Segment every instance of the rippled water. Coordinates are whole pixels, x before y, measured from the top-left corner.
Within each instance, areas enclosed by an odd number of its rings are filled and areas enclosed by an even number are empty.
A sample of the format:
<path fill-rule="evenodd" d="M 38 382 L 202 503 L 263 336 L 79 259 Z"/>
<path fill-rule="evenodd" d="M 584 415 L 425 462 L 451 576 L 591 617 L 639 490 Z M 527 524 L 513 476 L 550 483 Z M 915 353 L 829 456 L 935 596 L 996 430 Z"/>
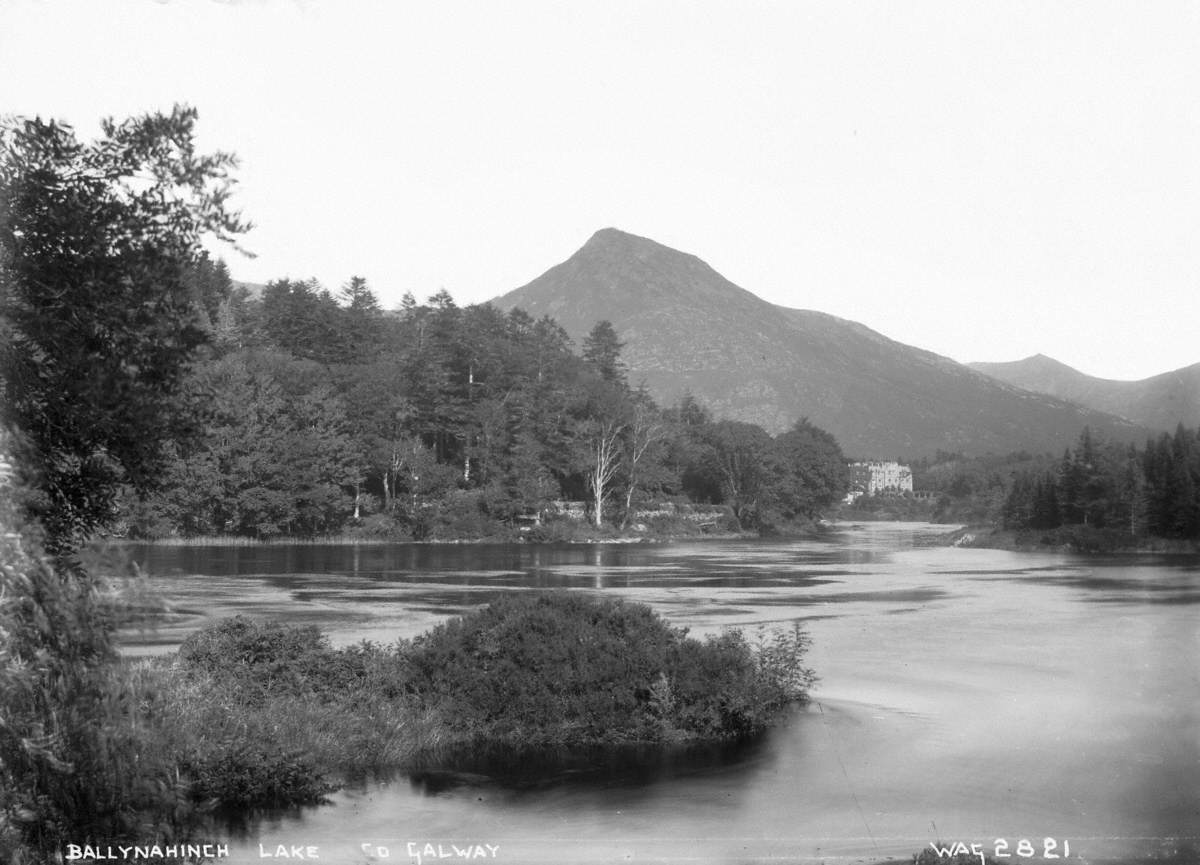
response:
<path fill-rule="evenodd" d="M 730 748 L 554 755 L 439 767 L 336 794 L 328 806 L 256 817 L 232 843 L 232 861 L 256 862 L 282 845 L 316 846 L 324 862 L 446 861 L 548 862 L 870 862 L 909 856 L 933 840 L 977 842 L 991 855 L 1002 838 L 1012 853 L 1028 838 L 1042 863 L 1049 839 L 1078 862 L 1146 860 L 1200 845 L 1200 559 L 1192 557 L 1090 557 L 958 549 L 939 545 L 942 526 L 885 524 L 846 528 L 822 542 L 710 542 L 625 546 L 416 546 L 201 548 L 141 547 L 136 554 L 177 609 L 167 628 L 125 637 L 128 654 L 167 651 L 196 626 L 235 613 L 320 625 L 337 644 L 409 636 L 506 592 L 549 587 L 612 593 L 645 602 L 695 634 L 803 621 L 815 640 L 809 661 L 821 676 L 812 704 L 762 739 Z"/>

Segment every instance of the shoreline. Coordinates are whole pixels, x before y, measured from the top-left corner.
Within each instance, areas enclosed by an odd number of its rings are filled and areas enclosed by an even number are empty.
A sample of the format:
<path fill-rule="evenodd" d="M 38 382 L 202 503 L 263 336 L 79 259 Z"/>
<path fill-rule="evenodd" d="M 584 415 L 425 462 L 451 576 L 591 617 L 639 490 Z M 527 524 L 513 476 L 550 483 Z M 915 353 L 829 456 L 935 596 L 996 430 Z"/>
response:
<path fill-rule="evenodd" d="M 558 537 L 530 536 L 522 531 L 474 537 L 438 537 L 419 539 L 342 533 L 323 536 L 300 536 L 282 535 L 265 538 L 257 538 L 235 535 L 205 535 L 186 537 L 135 538 L 112 536 L 96 538 L 98 543 L 111 546 L 208 547 L 329 546 L 440 545 L 473 545 L 486 544 L 509 545 L 538 544 L 546 545 L 639 544 L 653 544 L 685 541 L 776 540 L 818 539 L 838 530 L 838 524 L 825 519 L 817 519 L 765 535 L 757 531 L 727 531 L 699 532 L 597 530 L 589 525 L 580 524 Z"/>
<path fill-rule="evenodd" d="M 135 539 L 110 537 L 99 539 L 102 543 L 114 546 L 209 547 L 327 546 L 449 545 L 480 545 L 484 544 L 513 545 L 533 544 L 606 545 L 652 544 L 697 540 L 744 540 L 761 538 L 759 534 L 752 532 L 724 532 L 720 533 L 651 535 L 645 534 L 556 539 L 534 542 L 523 537 L 494 536 L 474 538 L 414 539 L 346 536 L 340 535 L 325 537 L 302 537 L 284 536 L 262 539 L 239 536 L 208 536 Z M 791 537 L 818 537 L 820 531 L 786 536 Z"/>
<path fill-rule="evenodd" d="M 991 526 L 969 525 L 947 534 L 946 545 L 965 548 L 1004 550 L 1019 552 L 1055 552 L 1080 554 L 1125 555 L 1153 554 L 1166 555 L 1200 555 L 1200 541 L 1157 538 L 1131 538 L 1126 534 L 1113 530 L 1097 530 L 1082 525 L 1043 530 L 1020 530 L 1002 529 Z"/>

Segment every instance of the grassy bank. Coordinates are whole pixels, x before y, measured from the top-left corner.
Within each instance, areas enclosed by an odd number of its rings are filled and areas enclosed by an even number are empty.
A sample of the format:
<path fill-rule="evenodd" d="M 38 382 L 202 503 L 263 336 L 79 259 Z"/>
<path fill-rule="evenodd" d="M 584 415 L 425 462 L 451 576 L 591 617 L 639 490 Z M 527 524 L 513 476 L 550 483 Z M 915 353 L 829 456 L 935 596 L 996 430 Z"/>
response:
<path fill-rule="evenodd" d="M 335 546 L 340 545 L 348 546 L 368 544 L 385 544 L 393 542 L 385 538 L 362 536 L 340 533 L 336 535 L 308 537 L 278 536 L 267 538 L 253 538 L 236 535 L 213 535 L 182 537 L 178 536 L 151 538 L 109 538 L 106 542 L 119 545 L 128 544 L 150 544 L 156 546 L 178 547 L 187 546 L 210 547 L 253 547 L 279 545 Z"/>
<path fill-rule="evenodd" d="M 657 511 L 645 512 L 625 526 L 608 523 L 598 527 L 588 520 L 559 514 L 534 525 L 515 526 L 495 520 L 449 521 L 416 528 L 379 514 L 368 516 L 358 525 L 335 534 L 313 536 L 280 534 L 259 538 L 233 534 L 188 536 L 112 537 L 107 540 L 115 544 L 142 543 L 163 546 L 251 547 L 267 545 L 345 545 L 411 543 L 649 543 L 698 538 L 725 539 L 768 537 L 800 538 L 818 536 L 823 533 L 819 520 L 801 517 L 757 523 L 753 529 L 742 526 L 728 508 L 671 504 Z"/>

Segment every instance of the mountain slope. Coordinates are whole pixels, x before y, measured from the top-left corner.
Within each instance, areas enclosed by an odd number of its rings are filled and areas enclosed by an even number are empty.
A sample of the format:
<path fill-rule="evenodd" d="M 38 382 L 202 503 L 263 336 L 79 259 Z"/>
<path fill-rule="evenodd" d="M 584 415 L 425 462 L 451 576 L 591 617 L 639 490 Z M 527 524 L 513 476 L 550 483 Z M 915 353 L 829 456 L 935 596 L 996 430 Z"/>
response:
<path fill-rule="evenodd" d="M 1005 382 L 1024 389 L 1047 394 L 1097 410 L 1120 416 L 1152 429 L 1173 431 L 1180 422 L 1189 427 L 1200 426 L 1200 363 L 1138 381 L 1121 381 L 1092 377 L 1049 357 L 1040 354 L 1018 361 L 1003 363 L 971 363 L 969 367 Z"/>
<path fill-rule="evenodd" d="M 623 354 L 633 382 L 644 381 L 657 400 L 669 405 L 689 390 L 718 415 L 754 422 L 777 433 L 802 416 L 835 434 L 847 455 L 866 457 L 926 455 L 940 449 L 970 453 L 1062 450 L 1086 424 L 1108 436 L 1125 440 L 1144 438 L 1145 431 L 1122 420 L 1008 386 L 946 358 L 895 342 L 861 325 L 822 313 L 776 306 L 731 283 L 698 258 L 614 229 L 600 230 L 573 256 L 528 284 L 492 301 L 499 309 L 521 307 L 534 316 L 551 315 L 579 342 L 598 320 L 609 319 L 625 344 Z"/>

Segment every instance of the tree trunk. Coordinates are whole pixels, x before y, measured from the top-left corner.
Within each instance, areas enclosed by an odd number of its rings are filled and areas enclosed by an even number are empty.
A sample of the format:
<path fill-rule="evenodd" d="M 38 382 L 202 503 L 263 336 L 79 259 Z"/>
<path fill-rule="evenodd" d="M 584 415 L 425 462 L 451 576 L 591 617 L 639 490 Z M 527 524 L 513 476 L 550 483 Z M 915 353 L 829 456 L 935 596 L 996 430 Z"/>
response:
<path fill-rule="evenodd" d="M 628 527 L 631 515 L 631 503 L 635 485 L 632 477 L 627 488 L 625 498 L 625 507 L 620 528 L 623 530 Z"/>

